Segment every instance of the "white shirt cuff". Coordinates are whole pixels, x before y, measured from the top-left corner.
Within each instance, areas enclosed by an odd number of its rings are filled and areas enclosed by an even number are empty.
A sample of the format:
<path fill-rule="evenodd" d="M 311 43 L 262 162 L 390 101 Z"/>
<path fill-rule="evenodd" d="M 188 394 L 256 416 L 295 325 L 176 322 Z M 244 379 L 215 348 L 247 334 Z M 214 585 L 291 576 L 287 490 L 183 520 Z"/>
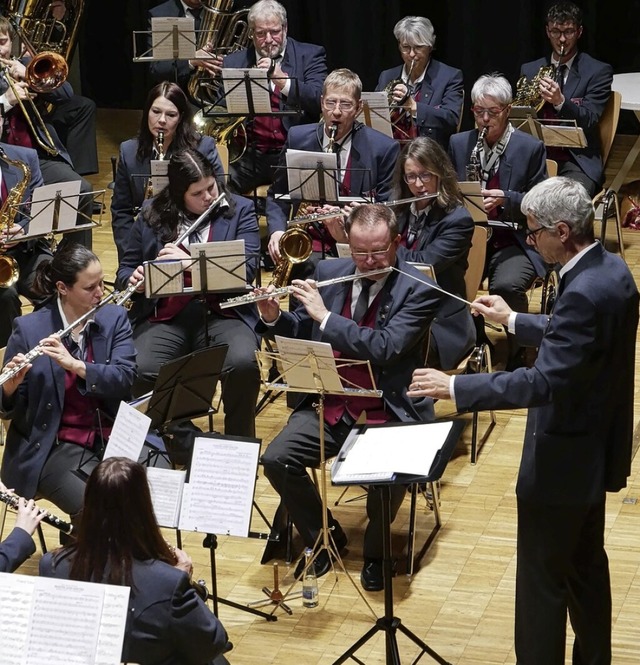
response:
<path fill-rule="evenodd" d="M 328 320 L 331 314 L 331 312 L 328 312 L 320 323 L 319 328 L 320 331 L 324 331 L 325 328 Z"/>
<path fill-rule="evenodd" d="M 451 374 L 449 384 L 450 398 L 455 404 L 455 388 L 454 390 L 456 376 Z"/>
<path fill-rule="evenodd" d="M 259 315 L 262 322 L 265 326 L 270 327 L 274 327 L 277 323 L 279 320 L 281 316 L 281 312 L 279 312 L 277 317 L 274 321 L 270 322 L 265 321 L 262 317 L 263 316 Z"/>
<path fill-rule="evenodd" d="M 509 316 L 507 328 L 508 328 L 508 332 L 512 334 L 515 334 L 515 329 L 517 313 L 512 311 Z"/>

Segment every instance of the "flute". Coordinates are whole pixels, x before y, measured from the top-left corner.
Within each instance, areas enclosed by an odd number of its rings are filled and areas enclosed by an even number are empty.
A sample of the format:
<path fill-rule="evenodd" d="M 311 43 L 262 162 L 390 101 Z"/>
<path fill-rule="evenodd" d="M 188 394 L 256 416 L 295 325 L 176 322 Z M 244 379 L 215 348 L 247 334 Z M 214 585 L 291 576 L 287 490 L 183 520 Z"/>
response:
<path fill-rule="evenodd" d="M 350 213 L 341 209 L 334 212 L 320 213 L 314 213 L 294 218 L 288 221 L 288 226 L 300 226 L 340 216 L 345 217 Z M 409 203 L 420 200 L 429 200 L 439 197 L 439 192 L 417 196 L 397 200 L 378 203 L 376 205 L 388 207 L 392 207 Z"/>
<path fill-rule="evenodd" d="M 200 215 L 174 242 L 175 245 L 180 245 L 184 240 L 188 238 L 191 233 L 195 232 L 215 207 L 225 202 L 226 197 L 224 193 L 222 193 L 213 201 L 207 210 Z"/>
<path fill-rule="evenodd" d="M 72 524 L 63 520 L 47 511 L 43 509 L 39 509 L 41 514 L 43 513 L 44 515 L 43 521 L 48 524 L 58 529 L 64 533 L 69 534 L 72 532 L 73 528 Z M 17 510 L 19 506 L 19 501 L 20 497 L 9 492 L 0 491 L 0 501 L 6 504 L 13 509 Z"/>
<path fill-rule="evenodd" d="M 220 308 L 224 309 L 238 306 L 272 298 L 281 298 L 292 292 L 292 286 L 285 286 L 287 287 L 278 288 L 268 293 L 254 294 L 248 294 L 229 299 L 220 303 Z M 351 281 L 364 277 L 368 278 L 373 276 L 386 274 L 392 271 L 394 267 L 387 267 L 363 273 L 356 273 L 352 274 L 316 282 L 316 288 L 319 288 L 339 283 Z"/>

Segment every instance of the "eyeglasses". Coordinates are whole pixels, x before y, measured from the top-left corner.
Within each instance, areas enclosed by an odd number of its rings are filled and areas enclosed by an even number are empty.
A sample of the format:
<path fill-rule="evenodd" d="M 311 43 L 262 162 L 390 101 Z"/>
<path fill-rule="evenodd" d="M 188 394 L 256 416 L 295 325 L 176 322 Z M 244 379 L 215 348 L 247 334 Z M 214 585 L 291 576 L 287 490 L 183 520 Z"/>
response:
<path fill-rule="evenodd" d="M 411 173 L 406 173 L 402 176 L 405 182 L 410 185 L 415 184 L 418 179 L 424 184 L 429 184 L 435 175 L 429 172 L 418 173 L 419 174 Z"/>
<path fill-rule="evenodd" d="M 268 30 L 269 29 L 262 30 L 262 29 L 253 31 L 253 35 L 258 39 L 264 39 L 269 35 L 273 38 L 277 37 L 281 35 L 283 31 L 283 27 L 279 27 L 281 28 Z"/>
<path fill-rule="evenodd" d="M 546 227 L 542 226 L 541 226 L 534 229 L 528 228 L 525 231 L 525 239 L 529 239 L 530 238 L 534 240 L 536 240 L 537 236 L 538 233 L 545 230 L 549 231 L 550 229 Z"/>
<path fill-rule="evenodd" d="M 351 251 L 351 256 L 355 259 L 366 259 L 370 256 L 374 259 L 381 259 L 385 258 L 393 243 L 392 240 L 385 249 L 378 249 L 370 251 Z"/>
<path fill-rule="evenodd" d="M 338 108 L 342 111 L 348 112 L 353 110 L 356 105 L 353 101 L 338 100 L 332 99 L 326 99 L 322 102 L 325 109 L 332 111 L 337 108 Z"/>
<path fill-rule="evenodd" d="M 494 118 L 498 116 L 504 112 L 508 107 L 503 107 L 502 109 L 494 108 L 487 108 L 474 106 L 470 108 L 472 112 L 475 117 L 482 117 L 486 114 L 488 114 L 490 118 Z"/>
<path fill-rule="evenodd" d="M 548 30 L 550 36 L 555 39 L 559 39 L 563 35 L 565 39 L 569 39 L 573 38 L 576 34 L 578 30 L 571 28 L 573 29 L 559 30 L 554 28 Z"/>
<path fill-rule="evenodd" d="M 416 53 L 422 52 L 428 48 L 428 45 L 416 45 L 400 44 L 399 47 L 401 53 L 406 54 L 410 53 L 412 49 Z"/>

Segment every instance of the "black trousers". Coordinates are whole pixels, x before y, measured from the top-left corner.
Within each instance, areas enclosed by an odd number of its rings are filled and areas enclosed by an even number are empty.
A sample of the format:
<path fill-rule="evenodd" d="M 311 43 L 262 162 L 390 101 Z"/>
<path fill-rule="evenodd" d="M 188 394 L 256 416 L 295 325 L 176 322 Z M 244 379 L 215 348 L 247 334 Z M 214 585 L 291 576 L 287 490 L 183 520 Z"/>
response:
<path fill-rule="evenodd" d="M 587 176 L 585 172 L 574 161 L 558 162 L 558 175 L 567 177 L 577 181 L 584 186 L 591 198 L 593 198 L 600 188 L 597 183 Z"/>
<path fill-rule="evenodd" d="M 605 498 L 600 503 L 583 505 L 545 505 L 518 500 L 518 525 L 516 591 L 515 646 L 518 665 L 564 665 L 567 611 L 575 636 L 572 658 L 573 665 L 609 665 L 611 661 L 611 597 L 608 561 L 604 546 Z"/>
<path fill-rule="evenodd" d="M 278 164 L 280 152 L 264 153 L 248 146 L 243 156 L 237 161 L 229 166 L 229 186 L 235 192 L 241 195 L 251 196 L 253 190 L 262 185 L 269 185 L 273 182 L 275 173 L 274 167 Z"/>
<path fill-rule="evenodd" d="M 303 407 L 293 413 L 284 429 L 270 444 L 262 457 L 265 475 L 280 496 L 306 546 L 313 547 L 322 528 L 322 506 L 320 494 L 307 471 L 307 467 L 317 467 L 320 462 L 320 444 L 318 415 L 312 407 Z M 364 558 L 381 559 L 383 552 L 382 509 L 380 494 L 370 487 L 367 497 L 367 515 L 369 519 L 364 538 L 363 553 Z M 325 454 L 327 459 L 336 456 L 352 427 L 340 421 L 336 426 L 324 425 Z M 405 486 L 393 486 L 391 493 L 391 519 L 394 519 L 406 493 Z M 335 522 L 330 510 L 328 514 L 329 523 Z"/>

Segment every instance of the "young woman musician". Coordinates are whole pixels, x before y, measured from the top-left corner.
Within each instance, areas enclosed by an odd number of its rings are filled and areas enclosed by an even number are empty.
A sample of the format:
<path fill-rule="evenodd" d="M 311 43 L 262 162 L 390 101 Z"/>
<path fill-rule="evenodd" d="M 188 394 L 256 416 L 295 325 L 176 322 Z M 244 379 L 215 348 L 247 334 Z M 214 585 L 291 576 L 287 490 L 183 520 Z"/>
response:
<path fill-rule="evenodd" d="M 112 229 L 118 253 L 118 260 L 122 259 L 136 213 L 149 193 L 147 185 L 151 172 L 151 159 L 168 159 L 171 155 L 187 149 L 197 150 L 211 163 L 216 177 L 223 178 L 224 170 L 213 138 L 201 135 L 194 126 L 192 108 L 185 94 L 177 84 L 165 81 L 154 86 L 148 94 L 142 116 L 137 138 L 128 140 L 121 144 L 111 207 L 112 219 Z M 162 132 L 162 140 L 158 139 Z"/>
<path fill-rule="evenodd" d="M 75 520 L 82 506 L 84 483 L 77 470 L 89 473 L 99 461 L 97 457 L 108 434 L 108 427 L 122 399 L 128 397 L 136 373 L 135 354 L 130 326 L 124 308 L 109 304 L 99 307 L 89 319 L 74 327 L 64 339 L 54 334 L 80 319 L 99 304 L 104 293 L 102 268 L 96 255 L 81 245 L 70 243 L 60 247 L 51 259 L 39 264 L 33 288 L 49 299 L 41 309 L 17 319 L 4 356 L 10 359 L 3 371 L 4 379 L 0 391 L 0 417 L 11 419 L 1 469 L 2 481 L 22 496 L 29 498 L 40 496 L 50 500 Z M 40 354 L 25 364 L 25 354 L 37 348 Z M 24 368 L 6 381 L 8 371 L 22 364 Z"/>
<path fill-rule="evenodd" d="M 208 343 L 229 345 L 223 371 L 229 370 L 222 382 L 226 435 L 255 436 L 255 408 L 259 387 L 259 375 L 255 354 L 259 344 L 254 329 L 258 319 L 254 305 L 249 305 L 231 310 L 220 310 L 218 305 L 228 294 L 209 294 L 205 299 L 183 296 L 156 298 L 134 297 L 134 305 L 131 312 L 139 371 L 134 393 L 141 394 L 150 390 L 162 364 L 204 347 Z M 252 282 L 255 275 L 260 245 L 258 225 L 253 203 L 247 199 L 228 193 L 221 180 L 216 180 L 211 163 L 196 150 L 187 150 L 172 155 L 168 167 L 168 185 L 144 206 L 132 229 L 126 252 L 117 271 L 120 284 L 138 284 L 144 275 L 143 261 L 160 259 L 190 260 L 189 243 L 244 239 L 247 283 Z M 214 207 L 197 230 L 193 232 L 178 246 L 174 242 L 197 218 L 207 211 L 220 193 L 226 194 L 225 201 Z M 141 283 L 139 291 L 145 291 Z"/>
<path fill-rule="evenodd" d="M 414 202 L 396 210 L 402 240 L 397 254 L 404 260 L 432 265 L 437 281 L 442 288 L 463 298 L 467 297 L 464 279 L 474 226 L 472 218 L 462 204 L 462 197 L 451 162 L 442 147 L 432 139 L 420 137 L 405 145 L 398 160 L 394 177 L 394 198 L 400 199 L 438 193 L 438 198 Z M 448 369 L 455 367 L 473 345 L 476 338 L 475 329 L 469 309 L 465 304 L 453 298 L 446 298 L 432 326 L 428 362 L 430 366 Z"/>
<path fill-rule="evenodd" d="M 40 576 L 131 586 L 122 657 L 123 662 L 134 662 L 143 665 L 199 665 L 228 663 L 222 654 L 230 648 L 224 628 L 190 584 L 191 560 L 185 552 L 170 547 L 163 538 L 156 522 L 144 467 L 128 459 L 115 457 L 103 461 L 94 470 L 87 483 L 83 513 L 75 541 L 66 547 L 45 555 L 40 562 Z"/>

